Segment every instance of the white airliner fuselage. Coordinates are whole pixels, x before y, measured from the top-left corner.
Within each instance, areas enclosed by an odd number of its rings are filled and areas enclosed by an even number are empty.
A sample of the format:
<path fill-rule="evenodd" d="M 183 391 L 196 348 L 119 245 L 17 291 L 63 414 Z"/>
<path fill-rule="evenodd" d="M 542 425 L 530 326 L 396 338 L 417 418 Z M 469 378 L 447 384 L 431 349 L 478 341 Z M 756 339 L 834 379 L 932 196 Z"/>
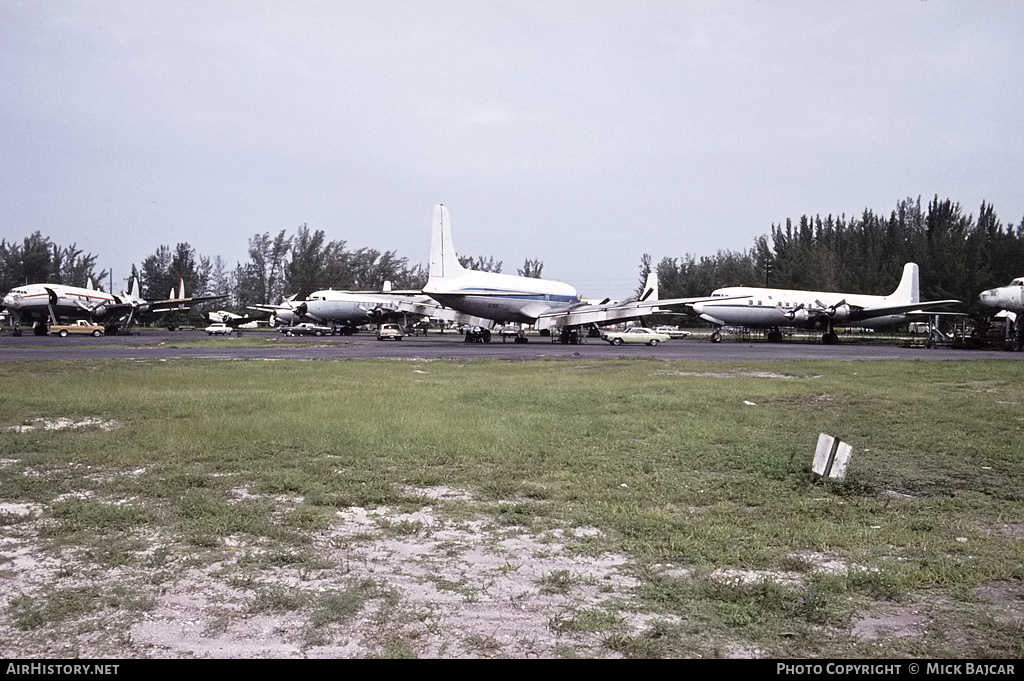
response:
<path fill-rule="evenodd" d="M 557 281 L 470 270 L 461 265 L 452 243 L 451 227 L 447 209 L 442 204 L 434 208 L 428 282 L 422 292 L 448 307 L 472 315 L 499 322 L 532 324 L 543 330 L 561 330 L 562 342 L 577 342 L 579 329 L 587 326 L 612 324 L 641 318 L 664 309 L 689 308 L 693 303 L 708 300 L 708 297 L 662 300 L 657 297 L 656 277 L 650 277 L 640 300 L 619 303 L 606 300 L 596 304 L 583 299 L 571 285 Z"/>
<path fill-rule="evenodd" d="M 388 320 L 399 319 L 406 315 L 420 317 L 426 317 L 475 325 L 482 325 L 486 321 L 445 308 L 433 299 L 418 292 L 392 292 L 390 282 L 385 282 L 384 289 L 378 292 L 366 291 L 344 291 L 329 289 L 312 292 L 304 301 L 289 301 L 277 307 L 259 306 L 254 308 L 272 312 L 278 323 L 289 325 L 305 320 L 317 322 L 342 324 L 352 329 L 363 324 L 378 323 Z"/>
<path fill-rule="evenodd" d="M 718 289 L 711 294 L 716 298 L 744 295 L 744 300 L 715 300 L 694 304 L 692 308 L 701 318 L 719 327 L 726 326 L 773 329 L 777 340 L 779 327 L 821 328 L 827 331 L 822 341 L 829 343 L 836 342 L 835 327 L 852 325 L 870 327 L 890 325 L 906 321 L 907 314 L 926 309 L 954 304 L 960 301 L 952 300 L 920 302 L 919 269 L 915 263 L 906 263 L 899 285 L 893 293 L 886 296 L 845 293 L 749 287 L 730 287 Z M 715 340 L 721 340 L 717 330 Z"/>
<path fill-rule="evenodd" d="M 501 322 L 522 323 L 533 323 L 544 314 L 567 311 L 574 306 L 583 302 L 573 287 L 562 282 L 467 270 L 459 274 L 440 281 L 436 279 L 429 282 L 423 291 L 443 305 L 457 309 L 467 314 Z"/>
<path fill-rule="evenodd" d="M 63 317 L 88 320 L 108 326 L 112 324 L 121 324 L 122 318 L 127 318 L 130 325 L 133 314 L 148 312 L 162 312 L 188 309 L 192 304 L 227 297 L 215 296 L 199 298 L 186 298 L 184 294 L 184 284 L 180 281 L 178 291 L 171 290 L 167 300 L 149 301 L 135 297 L 130 286 L 129 292 L 116 296 L 95 289 L 91 286 L 87 288 L 45 283 L 24 285 L 11 290 L 3 297 L 3 305 L 11 314 L 15 334 L 20 334 L 20 325 L 23 320 L 34 322 L 36 334 L 46 334 L 45 325 Z"/>
<path fill-rule="evenodd" d="M 56 317 L 70 317 L 81 316 L 87 311 L 91 311 L 95 319 L 101 319 L 107 306 L 119 304 L 119 299 L 102 291 L 86 288 L 52 284 L 31 284 L 12 289 L 3 298 L 3 306 L 11 312 L 15 319 L 37 320 L 45 323 L 49 318 L 49 311 L 51 307 Z"/>
<path fill-rule="evenodd" d="M 583 302 L 575 288 L 563 282 L 465 269 L 460 263 L 452 242 L 450 222 L 447 209 L 441 204 L 434 208 L 428 280 L 423 292 L 441 304 L 471 315 L 501 322 L 532 323 L 545 313 L 565 311 Z"/>
<path fill-rule="evenodd" d="M 318 322 L 333 322 L 356 326 L 373 322 L 380 319 L 387 313 L 394 309 L 388 300 L 376 300 L 366 295 L 328 289 L 314 292 L 308 295 L 305 300 L 295 304 L 294 310 L 296 314 Z"/>
<path fill-rule="evenodd" d="M 1024 312 L 1024 277 L 1019 277 L 1012 280 L 1009 285 L 995 288 L 984 291 L 979 295 L 978 302 L 984 306 L 1010 311 L 1016 314 Z"/>

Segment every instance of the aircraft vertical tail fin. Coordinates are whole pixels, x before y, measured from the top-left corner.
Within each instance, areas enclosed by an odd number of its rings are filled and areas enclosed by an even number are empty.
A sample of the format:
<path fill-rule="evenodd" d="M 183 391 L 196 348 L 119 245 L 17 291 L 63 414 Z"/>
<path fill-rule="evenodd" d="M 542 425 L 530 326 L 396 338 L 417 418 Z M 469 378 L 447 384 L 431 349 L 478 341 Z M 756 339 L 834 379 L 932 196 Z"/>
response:
<path fill-rule="evenodd" d="M 457 254 L 452 244 L 450 220 L 447 209 L 443 205 L 439 205 L 434 208 L 433 216 L 431 249 L 428 275 L 428 279 L 440 279 L 454 277 L 459 275 L 466 271 L 459 262 Z"/>
<path fill-rule="evenodd" d="M 647 276 L 643 291 L 639 299 L 641 301 L 655 301 L 659 300 L 658 274 L 654 271 L 650 271 Z"/>
<path fill-rule="evenodd" d="M 895 303 L 903 303 L 908 304 L 920 302 L 919 268 L 916 263 L 907 263 L 904 267 L 902 277 L 899 284 L 894 292 L 888 297 Z"/>

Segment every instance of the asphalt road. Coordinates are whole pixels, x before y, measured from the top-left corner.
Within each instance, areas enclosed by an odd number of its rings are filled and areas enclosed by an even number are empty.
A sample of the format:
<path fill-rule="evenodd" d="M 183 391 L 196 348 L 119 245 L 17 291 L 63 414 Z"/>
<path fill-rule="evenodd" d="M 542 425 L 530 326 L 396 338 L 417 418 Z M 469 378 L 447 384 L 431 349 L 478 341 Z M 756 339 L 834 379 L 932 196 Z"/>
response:
<path fill-rule="evenodd" d="M 626 345 L 614 347 L 596 338 L 579 345 L 561 345 L 542 338 L 532 338 L 528 344 L 502 343 L 499 337 L 489 344 L 463 342 L 462 336 L 453 333 L 411 337 L 398 341 L 377 341 L 372 333 L 352 336 L 286 338 L 277 334 L 250 334 L 269 340 L 269 347 L 244 347 L 237 337 L 212 337 L 213 347 L 193 348 L 177 345 L 209 338 L 200 331 L 180 331 L 144 330 L 133 335 L 108 337 L 0 336 L 0 361 L 66 359 L 161 359 L 184 358 L 221 359 L 287 359 L 302 360 L 325 359 L 458 359 L 481 358 L 512 360 L 552 358 L 604 359 L 641 357 L 668 360 L 706 361 L 780 361 L 802 359 L 867 360 L 928 360 L 963 361 L 980 359 L 1014 361 L 1024 360 L 1024 353 L 996 351 L 908 348 L 887 345 L 849 342 L 831 346 L 793 341 L 774 343 L 728 340 L 715 344 L 703 339 L 671 340 L 655 347 Z"/>

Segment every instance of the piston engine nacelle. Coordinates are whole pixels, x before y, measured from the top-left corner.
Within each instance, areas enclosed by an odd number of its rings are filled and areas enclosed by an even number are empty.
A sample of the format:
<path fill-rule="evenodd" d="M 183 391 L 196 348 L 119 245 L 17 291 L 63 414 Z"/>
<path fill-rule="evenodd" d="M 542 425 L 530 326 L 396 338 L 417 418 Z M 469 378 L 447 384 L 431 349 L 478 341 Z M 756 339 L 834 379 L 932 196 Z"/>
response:
<path fill-rule="evenodd" d="M 845 303 L 830 309 L 829 314 L 832 322 L 841 322 L 846 320 L 850 317 L 851 309 L 849 305 Z"/>

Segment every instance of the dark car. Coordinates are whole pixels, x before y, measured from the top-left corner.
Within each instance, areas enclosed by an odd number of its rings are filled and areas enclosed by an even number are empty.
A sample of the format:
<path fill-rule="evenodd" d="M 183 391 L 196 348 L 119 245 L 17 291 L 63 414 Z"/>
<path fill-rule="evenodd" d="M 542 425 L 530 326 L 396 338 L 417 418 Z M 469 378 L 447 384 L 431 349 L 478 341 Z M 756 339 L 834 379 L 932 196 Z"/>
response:
<path fill-rule="evenodd" d="M 333 329 L 330 327 L 309 323 L 301 323 L 296 325 L 283 327 L 279 331 L 287 336 L 304 335 L 309 335 L 320 336 L 333 334 Z"/>

